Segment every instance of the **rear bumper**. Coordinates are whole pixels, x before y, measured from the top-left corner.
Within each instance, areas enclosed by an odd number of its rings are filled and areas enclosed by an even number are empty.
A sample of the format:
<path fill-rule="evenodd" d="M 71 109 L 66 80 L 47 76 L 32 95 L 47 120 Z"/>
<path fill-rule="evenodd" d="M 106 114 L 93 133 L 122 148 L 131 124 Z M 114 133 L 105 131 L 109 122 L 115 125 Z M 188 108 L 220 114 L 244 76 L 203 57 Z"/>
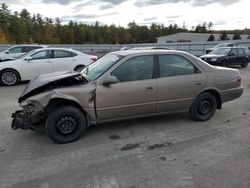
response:
<path fill-rule="evenodd" d="M 240 88 L 229 89 L 231 90 L 226 90 L 221 92 L 221 97 L 222 103 L 233 100 L 240 97 L 242 94 L 244 89 L 242 88 L 244 87 L 238 87 Z"/>

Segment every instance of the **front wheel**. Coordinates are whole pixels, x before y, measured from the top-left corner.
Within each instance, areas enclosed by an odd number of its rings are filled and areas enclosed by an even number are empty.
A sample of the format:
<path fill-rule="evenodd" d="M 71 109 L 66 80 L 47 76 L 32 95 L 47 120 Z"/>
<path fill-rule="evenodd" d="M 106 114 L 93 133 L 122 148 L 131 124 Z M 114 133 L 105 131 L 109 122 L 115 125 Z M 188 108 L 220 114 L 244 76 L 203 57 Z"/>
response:
<path fill-rule="evenodd" d="M 248 66 L 248 62 L 246 62 L 241 65 L 241 66 L 245 68 L 246 67 Z"/>
<path fill-rule="evenodd" d="M 0 80 L 1 84 L 8 86 L 12 86 L 18 84 L 20 81 L 20 77 L 18 73 L 14 70 L 10 69 L 5 69 L 7 70 L 3 70 L 0 74 Z"/>
<path fill-rule="evenodd" d="M 51 139 L 57 143 L 62 144 L 71 142 L 75 141 L 80 138 L 85 131 L 87 126 L 86 127 L 87 123 L 85 116 L 82 111 L 75 107 L 71 106 L 62 106 L 53 110 L 49 115 L 46 121 L 46 126 L 45 124 L 47 134 Z"/>
<path fill-rule="evenodd" d="M 216 110 L 217 104 L 217 102 L 215 96 L 207 92 L 203 92 L 205 93 L 200 94 L 195 100 L 190 109 L 190 114 L 192 119 L 196 121 L 205 121 L 211 118 L 214 114 Z"/>
<path fill-rule="evenodd" d="M 221 63 L 222 66 L 224 67 L 228 67 L 228 62 L 225 60 L 224 59 Z"/>

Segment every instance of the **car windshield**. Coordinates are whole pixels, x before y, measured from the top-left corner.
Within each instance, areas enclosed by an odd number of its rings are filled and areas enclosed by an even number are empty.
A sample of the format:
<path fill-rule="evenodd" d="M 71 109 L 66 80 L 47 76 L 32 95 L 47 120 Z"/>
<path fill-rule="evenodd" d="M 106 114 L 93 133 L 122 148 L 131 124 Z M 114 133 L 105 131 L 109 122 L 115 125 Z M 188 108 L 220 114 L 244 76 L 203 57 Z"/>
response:
<path fill-rule="evenodd" d="M 227 43 L 222 43 L 218 44 L 215 46 L 213 47 L 216 48 L 223 47 L 227 46 Z"/>
<path fill-rule="evenodd" d="M 112 53 L 113 54 L 108 54 L 102 57 L 95 62 L 89 65 L 89 66 L 82 70 L 82 74 L 87 76 L 88 80 L 95 80 L 104 73 L 118 61 L 123 57 Z"/>
<path fill-rule="evenodd" d="M 209 54 L 225 55 L 227 55 L 230 51 L 232 49 L 228 48 L 218 48 L 214 50 Z"/>
<path fill-rule="evenodd" d="M 28 58 L 29 55 L 33 53 L 33 52 L 37 49 L 33 50 L 20 56 L 17 58 L 15 59 L 23 59 L 26 55 Z"/>

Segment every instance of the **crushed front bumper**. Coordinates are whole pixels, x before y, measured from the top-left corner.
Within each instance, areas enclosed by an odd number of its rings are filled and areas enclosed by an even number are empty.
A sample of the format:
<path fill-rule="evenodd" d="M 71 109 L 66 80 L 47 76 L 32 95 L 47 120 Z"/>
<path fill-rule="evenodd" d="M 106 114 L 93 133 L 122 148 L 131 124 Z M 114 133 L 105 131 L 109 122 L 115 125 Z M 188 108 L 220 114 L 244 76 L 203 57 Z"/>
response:
<path fill-rule="evenodd" d="M 13 130 L 21 129 L 25 130 L 30 129 L 34 130 L 33 129 L 39 128 L 43 121 L 43 114 L 41 113 L 28 113 L 23 110 L 19 110 L 15 112 L 14 112 L 11 117 L 13 118 L 12 122 L 11 127 Z"/>

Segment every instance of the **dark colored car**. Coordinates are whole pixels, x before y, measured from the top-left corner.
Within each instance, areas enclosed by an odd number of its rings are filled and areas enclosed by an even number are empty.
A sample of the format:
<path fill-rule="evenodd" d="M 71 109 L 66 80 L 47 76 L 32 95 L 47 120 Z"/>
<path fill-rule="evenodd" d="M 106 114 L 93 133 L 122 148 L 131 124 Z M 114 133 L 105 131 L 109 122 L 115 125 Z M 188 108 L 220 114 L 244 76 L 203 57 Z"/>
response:
<path fill-rule="evenodd" d="M 209 48 L 205 50 L 205 54 L 209 54 L 210 53 L 216 49 L 223 47 L 231 47 L 238 46 L 238 44 L 236 43 L 221 43 L 219 44 L 218 44 L 215 46 L 211 48 Z"/>
<path fill-rule="evenodd" d="M 248 48 L 246 47 L 222 47 L 224 48 L 220 48 L 216 49 L 210 53 L 202 56 L 200 58 L 208 63 L 212 65 L 221 66 L 227 67 L 233 65 L 240 65 L 243 67 L 247 67 L 250 60 L 250 53 Z"/>

